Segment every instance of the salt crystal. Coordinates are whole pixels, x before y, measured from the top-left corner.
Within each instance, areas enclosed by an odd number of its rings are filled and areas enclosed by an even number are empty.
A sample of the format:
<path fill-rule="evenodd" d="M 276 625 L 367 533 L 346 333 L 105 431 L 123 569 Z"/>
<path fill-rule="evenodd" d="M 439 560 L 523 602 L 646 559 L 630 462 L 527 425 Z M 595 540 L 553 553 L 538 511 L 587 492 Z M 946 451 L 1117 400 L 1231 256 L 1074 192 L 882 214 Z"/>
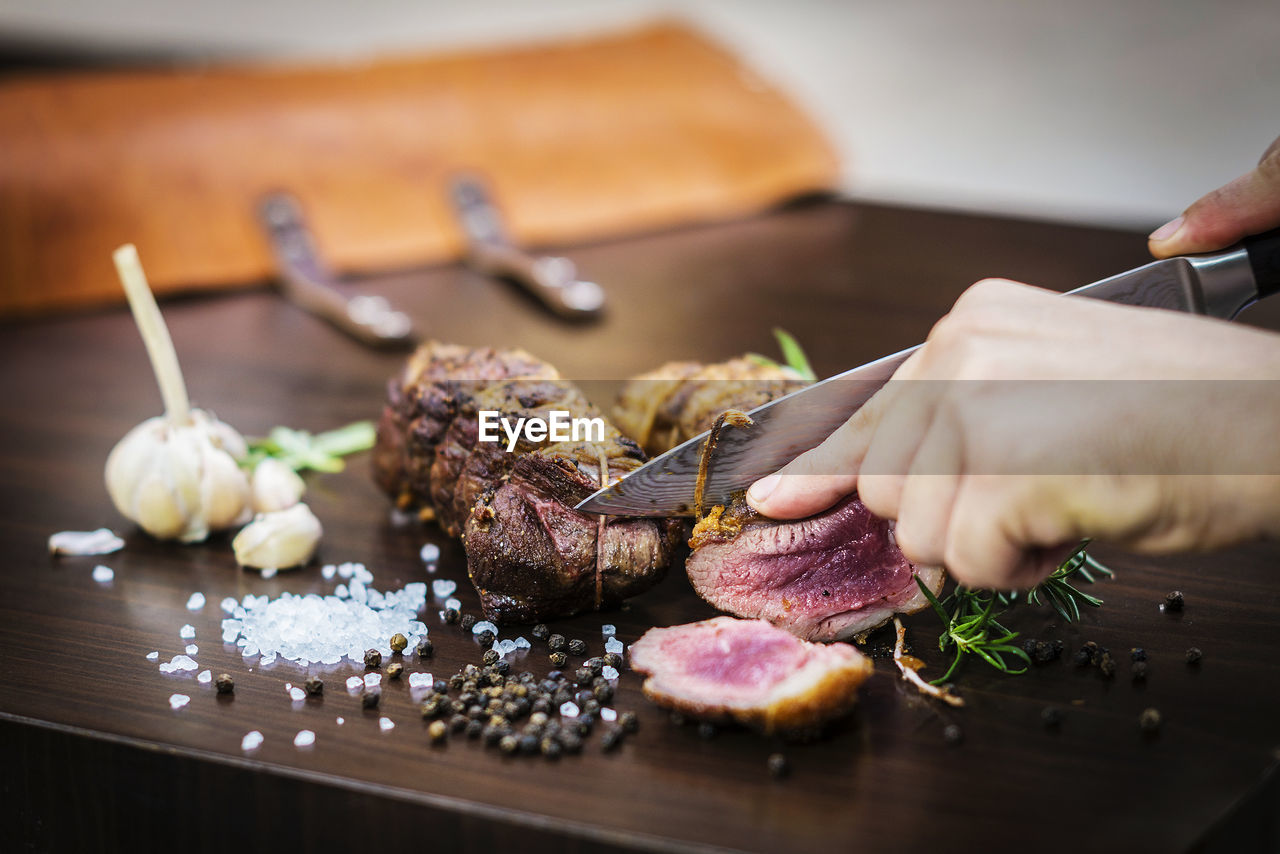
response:
<path fill-rule="evenodd" d="M 609 624 L 604 624 L 601 628 L 603 637 L 607 640 L 616 634 L 616 626 Z"/>
<path fill-rule="evenodd" d="M 306 693 L 302 688 L 296 687 L 289 688 L 289 695 L 294 702 L 303 701 L 306 697 Z"/>
<path fill-rule="evenodd" d="M 196 592 L 191 595 L 186 604 L 187 611 L 199 611 L 203 609 L 206 603 L 206 598 L 202 592 Z"/>
<path fill-rule="evenodd" d="M 160 671 L 165 673 L 180 672 L 188 672 L 197 670 L 198 666 L 197 662 L 186 655 L 179 654 L 173 657 L 169 662 L 161 663 L 159 666 Z"/>
<path fill-rule="evenodd" d="M 266 667 L 272 665 L 278 656 L 274 653 L 269 653 L 263 655 L 259 662 L 259 666 Z"/>
<path fill-rule="evenodd" d="M 191 624 L 184 624 L 179 631 L 179 637 L 187 640 L 194 639 L 196 635 L 196 630 Z"/>
<path fill-rule="evenodd" d="M 459 599 L 453 597 L 446 599 L 445 608 L 448 609 L 461 610 L 462 604 Z"/>
<path fill-rule="evenodd" d="M 616 710 L 606 707 L 600 709 L 600 719 L 607 722 L 612 722 L 616 720 L 617 716 Z"/>
<path fill-rule="evenodd" d="M 336 724 L 340 726 L 344 724 L 346 720 L 342 717 L 340 716 L 336 718 Z"/>
<path fill-rule="evenodd" d="M 327 564 L 322 567 L 322 577 L 327 580 L 332 579 L 336 573 L 336 566 L 332 564 Z"/>
<path fill-rule="evenodd" d="M 439 559 L 440 551 L 438 545 L 431 543 L 427 543 L 420 549 L 420 558 L 425 563 L 434 563 Z"/>
<path fill-rule="evenodd" d="M 354 564 L 347 562 L 338 566 L 337 573 L 342 579 L 350 579 L 354 572 Z"/>
<path fill-rule="evenodd" d="M 438 598 L 445 598 L 451 596 L 457 588 L 456 582 L 448 579 L 439 578 L 432 581 L 431 585 L 433 594 Z"/>
<path fill-rule="evenodd" d="M 93 531 L 62 531 L 51 535 L 48 540 L 48 550 L 53 554 L 84 556 L 96 556 L 114 553 L 124 547 L 124 541 L 107 528 L 100 528 Z"/>
<path fill-rule="evenodd" d="M 104 583 L 112 581 L 114 577 L 114 570 L 104 565 L 96 565 L 92 571 L 92 578 L 95 582 Z"/>
<path fill-rule="evenodd" d="M 359 676 L 352 676 L 346 680 L 346 687 L 349 692 L 355 693 L 361 690 L 364 684 L 364 680 Z"/>
<path fill-rule="evenodd" d="M 562 717 L 574 718 L 578 716 L 580 711 L 579 707 L 575 703 L 568 701 L 559 706 L 559 712 Z"/>
<path fill-rule="evenodd" d="M 515 641 L 510 639 L 502 639 L 498 644 L 498 650 L 500 655 L 505 656 L 516 650 L 517 646 Z"/>
<path fill-rule="evenodd" d="M 364 564 L 356 563 L 353 567 L 353 577 L 366 585 L 371 583 L 374 577 L 371 571 L 370 572 Z"/>
<path fill-rule="evenodd" d="M 190 696 L 175 693 L 169 697 L 169 703 L 172 710 L 177 710 L 188 704 L 190 700 Z"/>
<path fill-rule="evenodd" d="M 197 676 L 197 681 L 202 684 L 207 684 L 212 681 L 212 675 L 210 670 L 207 669 L 200 672 Z"/>
<path fill-rule="evenodd" d="M 408 683 L 411 689 L 424 688 L 430 688 L 433 684 L 433 676 L 429 673 L 414 673 L 409 674 Z"/>
<path fill-rule="evenodd" d="M 613 680 L 619 678 L 619 671 L 611 666 L 607 665 L 602 668 L 601 675 L 608 680 Z"/>
<path fill-rule="evenodd" d="M 339 584 L 335 589 L 335 596 L 341 599 L 345 599 L 349 597 L 349 590 L 345 584 Z"/>
<path fill-rule="evenodd" d="M 482 620 L 477 622 L 473 627 L 472 631 L 474 635 L 479 635 L 486 631 L 492 632 L 496 636 L 498 632 L 497 626 L 491 622 L 486 620 Z"/>
<path fill-rule="evenodd" d="M 363 681 L 366 688 L 374 688 L 379 686 L 382 678 L 381 674 L 377 673 L 367 673 L 364 677 Z"/>
<path fill-rule="evenodd" d="M 232 615 L 239 604 L 235 598 L 231 597 L 226 597 L 221 601 L 220 606 L 223 612 Z"/>
<path fill-rule="evenodd" d="M 605 644 L 605 649 L 606 653 L 623 654 L 625 647 L 623 643 L 615 637 L 610 637 Z"/>
<path fill-rule="evenodd" d="M 261 569 L 261 577 L 264 579 L 269 579 L 274 578 L 278 571 L 278 568 L 272 567 Z"/>
<path fill-rule="evenodd" d="M 386 717 L 381 717 L 379 721 L 379 728 L 384 732 L 391 730 L 395 727 L 395 723 L 390 719 Z"/>
<path fill-rule="evenodd" d="M 304 729 L 297 733 L 294 740 L 294 745 L 299 748 L 308 747 L 314 744 L 316 737 L 313 731 Z"/>
<path fill-rule="evenodd" d="M 194 656 L 198 654 L 199 650 L 199 646 L 193 643 L 189 644 L 185 647 L 185 653 L 189 656 Z"/>
<path fill-rule="evenodd" d="M 152 651 L 146 655 L 146 659 L 150 661 L 154 661 L 158 660 L 159 656 L 159 651 Z"/>
<path fill-rule="evenodd" d="M 243 737 L 241 745 L 241 750 L 247 752 L 255 750 L 260 747 L 264 740 L 264 735 L 259 731 L 255 730 L 249 732 Z"/>
<path fill-rule="evenodd" d="M 259 649 L 257 645 L 251 642 L 247 642 L 242 649 L 242 657 L 249 658 L 259 654 Z"/>

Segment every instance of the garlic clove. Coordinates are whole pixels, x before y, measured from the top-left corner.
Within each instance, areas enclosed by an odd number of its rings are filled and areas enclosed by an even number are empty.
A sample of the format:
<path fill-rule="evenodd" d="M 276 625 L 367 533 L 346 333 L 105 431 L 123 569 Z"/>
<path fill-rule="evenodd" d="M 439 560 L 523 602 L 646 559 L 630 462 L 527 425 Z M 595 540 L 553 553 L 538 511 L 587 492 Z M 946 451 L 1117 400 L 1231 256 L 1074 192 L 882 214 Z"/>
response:
<path fill-rule="evenodd" d="M 286 509 L 298 503 L 306 490 L 305 481 L 291 468 L 276 458 L 268 457 L 263 459 L 256 465 L 252 477 L 251 485 L 252 505 L 254 510 L 259 513 L 273 512 Z"/>
<path fill-rule="evenodd" d="M 200 482 L 200 501 L 206 526 L 213 531 L 232 527 L 241 516 L 250 499 L 250 489 L 248 480 L 236 461 L 230 454 L 209 444 L 202 446 L 203 460 L 203 470 Z"/>
<path fill-rule="evenodd" d="M 321 524 L 305 503 L 298 503 L 287 509 L 261 514 L 235 536 L 232 545 L 237 562 L 243 566 L 262 569 L 281 569 L 300 565 L 307 562 L 313 555 L 323 531 Z"/>

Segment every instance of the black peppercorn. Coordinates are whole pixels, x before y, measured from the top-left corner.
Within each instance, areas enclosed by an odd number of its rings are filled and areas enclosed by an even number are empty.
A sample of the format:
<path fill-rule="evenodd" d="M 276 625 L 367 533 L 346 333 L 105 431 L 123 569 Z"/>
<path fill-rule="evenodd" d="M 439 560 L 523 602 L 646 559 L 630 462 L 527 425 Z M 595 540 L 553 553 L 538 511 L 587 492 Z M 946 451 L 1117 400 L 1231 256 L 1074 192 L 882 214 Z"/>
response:
<path fill-rule="evenodd" d="M 708 722 L 701 722 L 697 728 L 697 733 L 700 738 L 704 740 L 714 739 L 718 732 L 717 728 L 712 724 Z"/>
<path fill-rule="evenodd" d="M 324 685 L 323 681 L 319 677 L 312 676 L 307 679 L 304 685 L 306 693 L 311 696 L 318 696 L 322 694 Z"/>
<path fill-rule="evenodd" d="M 467 614 L 460 617 L 460 624 L 461 628 L 466 631 L 471 631 L 478 619 L 473 615 Z"/>
<path fill-rule="evenodd" d="M 1163 609 L 1167 612 L 1179 612 L 1183 610 L 1185 602 L 1183 592 L 1176 590 L 1166 594 Z"/>
<path fill-rule="evenodd" d="M 540 741 L 539 746 L 540 751 L 544 757 L 550 760 L 556 760 L 561 757 L 563 750 L 562 746 L 557 739 L 546 737 Z"/>
<path fill-rule="evenodd" d="M 440 742 L 445 739 L 447 731 L 447 726 L 445 722 L 440 720 L 436 720 L 429 725 L 427 731 L 429 738 L 434 742 Z"/>
<path fill-rule="evenodd" d="M 510 663 L 503 658 L 496 663 L 495 668 L 496 672 L 501 675 L 509 674 L 510 670 Z"/>
<path fill-rule="evenodd" d="M 434 693 L 441 695 L 447 694 L 449 689 L 446 681 L 442 679 L 436 679 L 433 684 L 433 689 Z"/>
<path fill-rule="evenodd" d="M 531 631 L 532 636 L 536 639 L 543 640 L 547 639 L 550 633 L 548 627 L 544 624 L 536 624 Z"/>
<path fill-rule="evenodd" d="M 403 665 L 399 662 L 391 662 L 386 668 L 386 675 L 391 679 L 397 679 L 403 674 Z"/>
<path fill-rule="evenodd" d="M 558 667 L 562 666 L 566 663 L 567 657 L 563 652 L 556 651 L 549 654 L 549 660 L 552 665 Z"/>
<path fill-rule="evenodd" d="M 498 746 L 503 753 L 510 754 L 515 754 L 519 748 L 520 744 L 519 738 L 513 734 L 507 734 L 501 736 L 498 742 Z"/>
<path fill-rule="evenodd" d="M 438 717 L 444 712 L 444 704 L 440 695 L 432 695 L 426 699 L 419 709 L 424 720 Z"/>
<path fill-rule="evenodd" d="M 1109 652 L 1103 651 L 1099 657 L 1098 666 L 1101 673 L 1105 678 L 1113 678 L 1116 668 L 1115 662 Z"/>
<path fill-rule="evenodd" d="M 380 699 L 381 693 L 378 688 L 366 688 L 362 693 L 361 697 L 362 707 L 366 709 L 372 709 L 378 706 Z"/>
<path fill-rule="evenodd" d="M 593 690 L 594 697 L 601 703 L 609 702 L 613 698 L 614 692 L 612 686 L 606 684 L 604 685 L 597 685 Z"/>
<path fill-rule="evenodd" d="M 943 737 L 945 742 L 951 745 L 959 745 L 963 740 L 963 733 L 960 727 L 955 724 L 948 724 L 943 731 Z"/>
<path fill-rule="evenodd" d="M 483 728 L 482 735 L 485 744 L 491 746 L 496 744 L 505 736 L 509 734 L 501 728 L 486 724 Z"/>
<path fill-rule="evenodd" d="M 520 737 L 519 742 L 520 752 L 527 755 L 537 754 L 539 750 L 539 740 L 538 736 L 531 734 L 527 734 Z"/>
<path fill-rule="evenodd" d="M 1186 663 L 1189 665 L 1200 665 L 1202 658 L 1202 651 L 1197 647 L 1192 647 L 1186 650 L 1185 657 Z"/>
<path fill-rule="evenodd" d="M 625 732 L 634 733 L 638 731 L 639 727 L 639 722 L 638 715 L 633 711 L 626 711 L 621 714 L 618 719 L 618 723 Z"/>
<path fill-rule="evenodd" d="M 1135 661 L 1132 666 L 1132 670 L 1131 674 L 1133 681 L 1146 681 L 1148 664 L 1144 661 Z"/>
<path fill-rule="evenodd" d="M 376 649 L 370 649 L 365 652 L 364 661 L 367 668 L 374 669 L 381 665 L 382 657 L 381 653 Z"/>
<path fill-rule="evenodd" d="M 552 708 L 552 703 L 548 698 L 540 697 L 534 700 L 531 705 L 531 711 L 536 712 L 549 713 Z"/>
<path fill-rule="evenodd" d="M 578 656 L 585 656 L 588 650 L 586 642 L 580 639 L 573 639 L 568 642 L 568 651 L 571 655 Z"/>
<path fill-rule="evenodd" d="M 460 621 L 461 615 L 458 609 L 454 608 L 446 608 L 444 612 L 444 619 L 447 624 L 456 624 Z"/>
<path fill-rule="evenodd" d="M 574 673 L 573 677 L 575 682 L 580 685 L 589 684 L 594 677 L 590 669 L 585 667 L 579 667 Z"/>
<path fill-rule="evenodd" d="M 592 715 L 596 714 L 600 711 L 601 705 L 600 701 L 599 701 L 593 697 L 584 701 L 580 707 L 581 711 Z"/>
<path fill-rule="evenodd" d="M 1133 647 L 1130 652 L 1132 661 L 1137 662 L 1144 662 L 1148 660 L 1147 652 L 1142 647 Z"/>
<path fill-rule="evenodd" d="M 1090 654 L 1087 650 L 1081 649 L 1074 654 L 1073 662 L 1076 667 L 1084 667 L 1090 665 L 1092 660 Z"/>
<path fill-rule="evenodd" d="M 419 642 L 416 648 L 416 653 L 419 658 L 432 658 L 434 653 L 434 647 L 431 640 L 425 638 Z"/>
<path fill-rule="evenodd" d="M 482 656 L 482 660 L 485 665 L 494 665 L 500 658 L 498 651 L 493 649 L 487 649 Z"/>
<path fill-rule="evenodd" d="M 214 683 L 218 694 L 231 694 L 234 690 L 234 680 L 228 673 L 222 673 L 217 676 Z"/>
<path fill-rule="evenodd" d="M 463 714 L 453 714 L 448 723 L 449 729 L 453 732 L 460 732 L 464 730 L 471 721 Z"/>
<path fill-rule="evenodd" d="M 623 661 L 621 655 L 611 652 L 605 654 L 602 658 L 603 664 L 609 666 L 620 669 Z"/>
<path fill-rule="evenodd" d="M 462 690 L 465 679 L 460 673 L 451 676 L 448 681 L 450 689 L 457 691 Z"/>
<path fill-rule="evenodd" d="M 574 732 L 563 730 L 556 737 L 562 747 L 564 752 L 568 754 L 575 754 L 580 752 L 582 748 L 582 738 Z"/>
<path fill-rule="evenodd" d="M 559 634 L 551 634 L 547 641 L 548 649 L 554 652 L 564 650 L 567 645 L 567 642 L 564 636 Z"/>
<path fill-rule="evenodd" d="M 468 739 L 475 739 L 479 738 L 483 731 L 484 727 L 483 721 L 475 720 L 470 720 L 466 726 L 465 733 Z"/>
<path fill-rule="evenodd" d="M 607 730 L 601 737 L 601 747 L 604 752 L 612 752 L 620 746 L 624 738 L 623 730 L 615 727 Z"/>
<path fill-rule="evenodd" d="M 408 645 L 408 641 L 405 635 L 401 633 L 394 633 L 389 640 L 389 646 L 393 652 L 402 653 Z"/>
<path fill-rule="evenodd" d="M 1149 733 L 1154 733 L 1161 727 L 1162 721 L 1162 717 L 1159 711 L 1154 708 L 1146 708 L 1140 715 L 1138 721 L 1140 729 L 1144 732 Z"/>
<path fill-rule="evenodd" d="M 1040 715 L 1042 723 L 1046 728 L 1056 728 L 1062 723 L 1063 717 L 1063 713 L 1061 709 L 1055 706 L 1047 706 L 1042 710 Z"/>
<path fill-rule="evenodd" d="M 767 767 L 770 775 L 776 779 L 780 779 L 788 775 L 790 769 L 789 762 L 783 754 L 779 753 L 774 753 L 769 756 L 767 760 Z"/>
<path fill-rule="evenodd" d="M 488 647 L 492 646 L 496 639 L 496 634 L 488 629 L 474 636 L 481 647 Z"/>
<path fill-rule="evenodd" d="M 460 699 L 454 699 L 448 703 L 448 711 L 454 715 L 461 715 L 465 713 L 469 705 Z"/>

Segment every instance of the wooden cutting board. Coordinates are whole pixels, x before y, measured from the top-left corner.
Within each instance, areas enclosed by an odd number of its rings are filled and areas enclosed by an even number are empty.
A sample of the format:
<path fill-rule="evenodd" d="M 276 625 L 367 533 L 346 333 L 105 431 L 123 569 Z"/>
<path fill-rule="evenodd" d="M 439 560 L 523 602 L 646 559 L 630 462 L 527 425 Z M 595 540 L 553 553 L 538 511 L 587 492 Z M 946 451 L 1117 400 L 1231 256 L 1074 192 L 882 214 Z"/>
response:
<path fill-rule="evenodd" d="M 834 187 L 839 170 L 833 151 L 812 123 L 782 95 L 726 52 L 681 25 L 663 23 L 607 37 L 539 46 L 321 67 L 253 67 L 70 74 L 0 81 L 0 313 L 24 313 L 120 299 L 109 252 L 122 243 L 135 242 L 156 290 L 229 287 L 266 280 L 274 269 L 253 217 L 254 200 L 267 191 L 287 188 L 302 199 L 324 255 L 341 273 L 395 269 L 456 258 L 463 240 L 446 196 L 446 181 L 459 169 L 486 175 L 517 239 L 527 244 L 557 244 L 753 212 L 792 196 Z"/>

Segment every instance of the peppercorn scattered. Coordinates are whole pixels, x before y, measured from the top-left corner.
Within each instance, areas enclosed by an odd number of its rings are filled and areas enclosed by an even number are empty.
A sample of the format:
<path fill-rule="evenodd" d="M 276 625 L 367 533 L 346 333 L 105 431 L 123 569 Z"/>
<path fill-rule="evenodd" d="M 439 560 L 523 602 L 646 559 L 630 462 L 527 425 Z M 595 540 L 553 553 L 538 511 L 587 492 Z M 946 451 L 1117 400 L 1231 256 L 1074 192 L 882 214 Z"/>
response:
<path fill-rule="evenodd" d="M 482 656 L 482 660 L 485 665 L 494 665 L 500 658 L 498 651 L 493 649 L 487 649 Z"/>
<path fill-rule="evenodd" d="M 544 624 L 536 624 L 531 631 L 532 636 L 536 639 L 545 640 L 550 636 L 549 628 Z"/>
<path fill-rule="evenodd" d="M 484 724 L 478 720 L 470 720 L 466 726 L 465 732 L 467 739 L 476 739 L 480 737 L 484 728 Z"/>
<path fill-rule="evenodd" d="M 473 628 L 477 621 L 477 618 L 473 615 L 467 614 L 460 617 L 460 625 L 463 630 L 469 631 Z"/>
<path fill-rule="evenodd" d="M 431 639 L 423 638 L 416 647 L 416 653 L 419 658 L 432 658 L 434 653 L 434 647 Z"/>
<path fill-rule="evenodd" d="M 1180 590 L 1175 590 L 1166 595 L 1163 609 L 1167 612 L 1181 612 L 1184 608 L 1184 595 Z"/>
<path fill-rule="evenodd" d="M 486 630 L 475 636 L 478 643 L 483 647 L 489 647 L 496 641 L 496 635 L 492 631 Z"/>
<path fill-rule="evenodd" d="M 1148 660 L 1148 655 L 1145 649 L 1138 647 L 1133 647 L 1130 652 L 1132 661 L 1137 662 L 1144 662 Z"/>
<path fill-rule="evenodd" d="M 367 668 L 376 668 L 380 666 L 382 661 L 382 654 L 376 649 L 371 649 L 366 651 L 364 658 L 364 662 Z"/>
<path fill-rule="evenodd" d="M 234 680 L 228 673 L 222 673 L 217 676 L 215 680 L 215 687 L 218 694 L 229 694 L 234 692 Z"/>
<path fill-rule="evenodd" d="M 1200 664 L 1203 656 L 1201 650 L 1197 647 L 1190 647 L 1185 654 L 1185 658 L 1187 665 L 1196 666 Z"/>
<path fill-rule="evenodd" d="M 622 712 L 618 719 L 618 723 L 625 732 L 634 733 L 638 731 L 639 727 L 639 722 L 638 715 L 633 711 Z"/>
<path fill-rule="evenodd" d="M 366 709 L 372 709 L 377 707 L 380 701 L 381 691 L 376 688 L 366 688 L 361 694 L 362 707 Z"/>
<path fill-rule="evenodd" d="M 560 651 L 565 649 L 567 645 L 567 642 L 564 636 L 559 634 L 553 634 L 548 638 L 547 645 L 549 650 L 553 651 Z"/>
<path fill-rule="evenodd" d="M 774 753 L 769 756 L 767 760 L 767 766 L 770 776 L 776 779 L 780 779 L 785 777 L 789 774 L 790 768 L 789 762 L 783 754 L 779 753 Z"/>
<path fill-rule="evenodd" d="M 1063 712 L 1059 707 L 1053 706 L 1047 706 L 1041 712 L 1041 721 L 1045 728 L 1051 729 L 1055 729 L 1059 727 L 1063 720 Z"/>
<path fill-rule="evenodd" d="M 621 744 L 624 738 L 624 733 L 622 729 L 616 727 L 607 730 L 601 738 L 601 747 L 604 752 L 611 752 L 617 749 Z"/>
<path fill-rule="evenodd" d="M 405 635 L 401 633 L 394 633 L 389 640 L 389 645 L 393 652 L 402 653 L 408 645 L 408 641 Z"/>
<path fill-rule="evenodd" d="M 444 721 L 440 720 L 435 720 L 428 726 L 427 731 L 428 737 L 434 742 L 438 743 L 444 741 L 447 735 L 448 727 Z"/>
<path fill-rule="evenodd" d="M 1103 651 L 1099 657 L 1098 662 L 1098 667 L 1101 673 L 1104 677 L 1109 679 L 1114 676 L 1116 668 L 1115 662 L 1111 655 L 1108 651 Z"/>
<path fill-rule="evenodd" d="M 587 644 L 582 639 L 573 639 L 568 642 L 568 651 L 571 655 L 578 656 L 585 656 L 588 651 Z"/>
<path fill-rule="evenodd" d="M 620 669 L 623 662 L 621 655 L 614 653 L 606 653 L 602 658 L 603 665 L 613 666 L 616 669 Z"/>
<path fill-rule="evenodd" d="M 510 754 L 516 753 L 519 748 L 520 744 L 519 738 L 513 734 L 508 734 L 500 736 L 498 743 L 499 748 L 503 753 Z"/>
<path fill-rule="evenodd" d="M 386 670 L 386 675 L 391 679 L 399 679 L 403 672 L 403 664 L 399 662 L 394 662 L 387 665 Z"/>
<path fill-rule="evenodd" d="M 550 653 L 549 660 L 552 665 L 558 667 L 563 666 L 567 660 L 567 656 L 562 652 L 557 651 Z"/>
<path fill-rule="evenodd" d="M 959 745 L 963 740 L 963 733 L 960 727 L 955 724 L 948 724 L 943 731 L 943 737 L 945 742 L 950 745 Z"/>
<path fill-rule="evenodd" d="M 1140 715 L 1138 721 L 1140 729 L 1144 732 L 1149 733 L 1154 733 L 1160 729 L 1162 722 L 1162 717 L 1159 711 L 1154 708 L 1146 708 Z"/>
<path fill-rule="evenodd" d="M 1022 643 L 1022 648 L 1035 664 L 1044 664 L 1057 660 L 1061 656 L 1063 649 L 1063 644 L 1062 640 L 1046 641 L 1034 639 L 1028 639 Z"/>
<path fill-rule="evenodd" d="M 324 685 L 323 681 L 319 677 L 312 676 L 305 681 L 304 688 L 307 694 L 311 696 L 318 696 L 322 694 Z"/>
<path fill-rule="evenodd" d="M 454 608 L 446 608 L 444 612 L 444 619 L 447 624 L 458 624 L 461 618 L 461 615 L 458 609 Z"/>

